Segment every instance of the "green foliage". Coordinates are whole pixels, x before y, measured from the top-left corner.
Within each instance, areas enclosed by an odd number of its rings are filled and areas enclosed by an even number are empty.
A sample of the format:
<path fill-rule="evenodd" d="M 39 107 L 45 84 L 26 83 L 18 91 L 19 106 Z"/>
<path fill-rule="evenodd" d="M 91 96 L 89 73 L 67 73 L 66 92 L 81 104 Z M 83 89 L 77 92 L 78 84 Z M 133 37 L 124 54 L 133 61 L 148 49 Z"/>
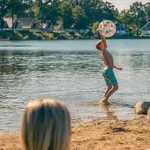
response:
<path fill-rule="evenodd" d="M 56 24 L 57 20 L 61 20 L 62 21 L 62 25 L 64 29 L 69 28 L 79 29 L 83 29 L 90 28 L 91 30 L 91 34 L 93 34 L 95 38 L 96 36 L 95 29 L 96 29 L 99 23 L 100 22 L 105 19 L 115 21 L 113 22 L 117 21 L 130 31 L 131 31 L 133 35 L 139 36 L 140 30 L 150 17 L 150 2 L 145 4 L 141 1 L 142 2 L 136 2 L 132 3 L 132 4 L 128 10 L 124 10 L 120 12 L 116 9 L 112 3 L 102 0 L 0 0 L 0 18 L 5 17 L 3 16 L 12 17 L 13 20 L 18 17 L 30 17 L 34 18 L 35 22 L 39 23 L 40 26 L 41 24 L 41 28 L 42 30 L 42 25 L 43 23 L 47 23 Z M 52 36 L 46 35 L 41 36 L 37 35 L 32 35 L 34 34 L 30 32 L 27 34 L 33 34 L 28 36 L 34 37 L 33 38 L 33 39 L 38 36 L 42 39 L 45 38 L 55 38 L 55 35 Z M 75 36 L 74 34 L 69 35 L 62 35 L 64 34 L 60 35 L 64 38 L 67 36 L 70 38 Z M 76 36 L 79 37 L 83 37 L 80 35 Z"/>
<path fill-rule="evenodd" d="M 25 1 L 19 0 L 6 0 L 7 2 L 7 6 L 6 6 L 8 14 L 8 17 L 10 14 L 10 17 L 24 17 L 26 13 L 27 14 L 28 13 L 30 8 L 32 5 L 32 1 L 30 0 L 23 0 Z"/>
<path fill-rule="evenodd" d="M 96 28 L 97 29 L 99 25 L 99 22 L 96 22 L 92 24 L 91 29 L 91 30 L 94 35 L 97 34 Z"/>
<path fill-rule="evenodd" d="M 141 2 L 136 2 L 131 5 L 129 10 L 124 10 L 119 13 L 116 20 L 118 21 L 131 32 L 132 32 L 133 35 L 139 36 L 140 30 L 146 23 L 148 19 L 149 17 L 150 19 L 150 3 L 144 4 Z"/>
<path fill-rule="evenodd" d="M 42 22 L 40 23 L 52 22 L 50 23 L 55 24 L 58 18 L 59 14 L 59 9 L 60 1 L 58 0 L 43 0 L 45 1 L 39 0 L 35 0 L 34 9 L 35 7 L 35 13 L 36 13 L 35 15 L 38 21 L 39 20 Z"/>
<path fill-rule="evenodd" d="M 83 10 L 80 6 L 76 6 L 73 10 L 73 14 L 74 24 L 74 28 L 78 29 L 82 29 L 87 28 L 87 17 L 85 13 L 84 8 Z"/>
<path fill-rule="evenodd" d="M 148 3 L 147 3 L 144 5 L 144 9 L 146 16 L 145 16 L 148 21 L 150 18 L 150 2 Z"/>
<path fill-rule="evenodd" d="M 130 6 L 130 10 L 128 11 L 130 11 L 131 19 L 132 21 L 131 26 L 135 34 L 137 34 L 138 37 L 140 28 L 142 28 L 146 22 L 146 17 L 144 16 L 146 16 L 142 2 L 136 2 L 134 3 Z"/>
<path fill-rule="evenodd" d="M 131 15 L 129 10 L 125 10 L 121 11 L 117 17 L 117 21 L 121 23 L 125 28 L 129 28 L 129 23 L 133 22 L 132 21 Z"/>
<path fill-rule="evenodd" d="M 0 0 L 0 19 L 2 17 L 7 13 L 8 9 L 8 0 Z"/>
<path fill-rule="evenodd" d="M 17 17 L 24 17 L 27 12 L 28 14 L 28 11 L 31 6 L 32 0 L 23 0 L 25 1 L 19 0 L 0 0 L 0 8 L 1 14 L 0 12 L 0 17 L 2 17 L 7 14 L 7 16 L 12 17 L 12 22 L 14 22 L 14 18 Z M 12 32 L 13 30 L 13 25 L 12 27 Z"/>
<path fill-rule="evenodd" d="M 71 28 L 71 27 L 73 24 L 72 9 L 72 8 L 69 1 L 63 1 L 60 7 L 61 12 L 60 16 L 61 14 L 62 24 L 63 22 L 63 26 L 66 30 L 66 28 Z"/>
<path fill-rule="evenodd" d="M 27 34 L 26 36 L 22 38 L 25 40 L 28 40 L 29 38 L 29 36 Z"/>

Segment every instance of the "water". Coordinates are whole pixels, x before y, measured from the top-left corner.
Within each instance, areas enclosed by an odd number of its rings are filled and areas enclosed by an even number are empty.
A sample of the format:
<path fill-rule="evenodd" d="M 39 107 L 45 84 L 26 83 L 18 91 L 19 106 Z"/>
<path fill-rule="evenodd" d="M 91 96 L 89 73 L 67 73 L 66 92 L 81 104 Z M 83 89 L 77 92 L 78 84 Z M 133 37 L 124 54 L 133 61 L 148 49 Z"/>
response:
<path fill-rule="evenodd" d="M 101 73 L 103 66 L 100 57 L 100 52 L 95 49 L 95 40 L 79 40 L 75 41 L 32 41 L 0 42 L 0 121 L 0 131 L 18 131 L 20 128 L 21 120 L 25 105 L 27 104 L 29 100 L 40 98 L 52 98 L 59 99 L 65 103 L 69 109 L 73 120 L 86 120 L 93 117 L 112 117 L 120 119 L 128 119 L 134 117 L 133 106 L 139 101 L 150 101 L 150 45 L 149 40 L 108 40 L 108 49 L 114 57 L 115 65 L 123 67 L 123 72 L 115 71 L 119 84 L 120 88 L 117 93 L 112 96 L 111 100 L 114 104 L 108 108 L 104 108 L 103 106 L 94 106 L 92 103 L 99 100 L 102 97 L 106 87 Z"/>

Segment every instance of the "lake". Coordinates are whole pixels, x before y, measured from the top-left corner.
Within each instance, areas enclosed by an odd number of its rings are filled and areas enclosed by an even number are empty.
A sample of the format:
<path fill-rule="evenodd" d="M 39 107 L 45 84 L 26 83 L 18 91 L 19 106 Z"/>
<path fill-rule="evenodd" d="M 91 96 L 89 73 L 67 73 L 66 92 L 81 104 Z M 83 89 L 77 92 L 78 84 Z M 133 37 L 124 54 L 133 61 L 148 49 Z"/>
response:
<path fill-rule="evenodd" d="M 114 117 L 120 119 L 129 119 L 134 117 L 134 105 L 139 101 L 150 101 L 150 44 L 149 40 L 108 40 L 108 50 L 113 54 L 115 65 L 123 67 L 123 71 L 115 71 L 119 84 L 119 90 L 109 99 L 112 103 L 111 107 L 105 108 L 102 106 L 94 106 L 93 102 L 100 100 L 103 96 L 106 86 L 102 74 L 103 65 L 100 59 L 100 52 L 95 49 L 95 44 L 96 40 L 80 40 L 66 41 L 61 40 L 59 41 L 0 41 L 0 117 L 0 131 L 18 131 L 20 128 L 21 120 L 25 105 L 31 100 L 39 98 L 54 98 L 63 101 L 67 106 L 71 114 L 73 121 L 88 120 L 94 117 L 99 117 L 103 119 L 110 117 Z"/>

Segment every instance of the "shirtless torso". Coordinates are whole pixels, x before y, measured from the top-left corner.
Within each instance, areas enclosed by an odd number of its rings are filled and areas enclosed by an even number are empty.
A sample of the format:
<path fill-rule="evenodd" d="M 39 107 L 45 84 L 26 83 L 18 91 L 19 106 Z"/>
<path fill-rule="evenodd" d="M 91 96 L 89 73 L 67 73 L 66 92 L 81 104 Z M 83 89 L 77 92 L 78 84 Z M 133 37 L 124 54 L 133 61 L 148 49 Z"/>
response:
<path fill-rule="evenodd" d="M 104 63 L 104 68 L 114 69 L 112 68 L 114 68 L 114 64 L 112 55 L 106 50 L 104 50 L 101 55 L 101 57 Z"/>

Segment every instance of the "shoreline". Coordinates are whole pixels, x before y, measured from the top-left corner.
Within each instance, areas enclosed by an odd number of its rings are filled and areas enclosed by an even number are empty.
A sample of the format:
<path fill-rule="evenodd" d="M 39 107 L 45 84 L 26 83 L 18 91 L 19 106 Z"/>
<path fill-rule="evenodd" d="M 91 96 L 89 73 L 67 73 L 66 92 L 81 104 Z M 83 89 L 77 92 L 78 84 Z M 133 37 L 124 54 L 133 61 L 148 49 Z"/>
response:
<path fill-rule="evenodd" d="M 80 40 L 78 41 L 87 40 L 100 40 L 96 38 L 94 39 L 48 39 L 40 40 L 36 39 L 32 40 L 33 39 L 25 40 L 22 39 L 16 40 L 17 39 L 13 40 L 1 40 L 0 38 L 0 42 L 8 42 L 23 41 L 73 41 Z M 111 39 L 106 39 L 109 40 L 149 40 L 150 38 L 109 38 Z"/>
<path fill-rule="evenodd" d="M 72 134 L 71 149 L 74 150 L 115 150 L 113 149 L 120 150 L 124 150 L 128 149 L 133 150 L 133 149 L 140 150 L 145 150 L 149 148 L 150 148 L 150 127 L 147 120 L 146 116 L 138 116 L 138 117 L 132 120 L 117 120 L 112 118 L 104 120 L 97 118 L 87 122 L 83 122 L 73 123 L 72 126 Z M 18 132 L 0 132 L 0 150 L 22 150 L 21 147 L 20 133 Z"/>
<path fill-rule="evenodd" d="M 37 40 L 41 41 L 48 40 L 92 40 L 101 38 L 97 34 L 96 35 L 90 32 L 88 33 L 73 33 L 61 31 L 50 32 L 40 31 L 25 30 L 21 30 L 21 31 L 14 32 L 10 31 L 0 31 L 0 41 L 15 41 L 19 40 L 23 41 L 30 40 Z M 133 35 L 120 35 L 116 34 L 112 37 L 108 39 L 150 39 L 150 35 L 141 35 L 137 36 Z"/>
<path fill-rule="evenodd" d="M 54 41 L 67 40 L 65 41 L 69 40 L 67 41 L 81 40 L 100 40 L 97 38 L 84 38 L 78 39 L 74 38 L 76 39 L 11 39 L 13 40 L 7 39 L 0 39 L 0 41 Z M 146 40 L 150 39 L 150 37 L 146 38 L 110 38 L 106 40 Z"/>

